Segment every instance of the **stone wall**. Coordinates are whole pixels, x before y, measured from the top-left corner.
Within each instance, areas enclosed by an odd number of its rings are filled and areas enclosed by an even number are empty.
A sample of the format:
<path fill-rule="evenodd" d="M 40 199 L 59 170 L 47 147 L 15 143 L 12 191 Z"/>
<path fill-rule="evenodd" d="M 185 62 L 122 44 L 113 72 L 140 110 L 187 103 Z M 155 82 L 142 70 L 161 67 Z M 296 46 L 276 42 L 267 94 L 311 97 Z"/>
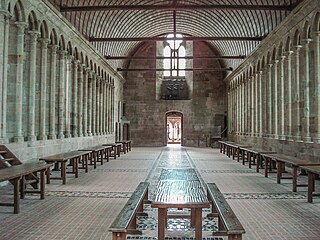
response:
<path fill-rule="evenodd" d="M 22 161 L 37 160 L 39 157 L 115 141 L 115 124 L 120 121 L 118 112 L 119 102 L 122 102 L 122 88 L 124 81 L 123 77 L 110 67 L 102 55 L 72 26 L 65 19 L 57 10 L 46 1 L 20 0 L 2 0 L 0 14 L 0 144 L 6 144 Z"/>
<path fill-rule="evenodd" d="M 306 0 L 301 3 L 261 44 L 226 80 L 229 86 L 228 97 L 228 115 L 229 123 L 228 127 L 229 139 L 246 144 L 261 147 L 270 150 L 320 162 L 320 30 L 320 6 L 318 0 Z"/>
<path fill-rule="evenodd" d="M 124 88 L 124 100 L 126 103 L 126 117 L 130 122 L 131 138 L 136 146 L 162 146 L 166 144 L 166 113 L 170 111 L 177 111 L 183 113 L 182 136 L 182 145 L 189 146 L 204 146 L 205 136 L 210 134 L 214 125 L 221 125 L 224 129 L 224 116 L 226 112 L 226 89 L 223 80 L 223 72 L 195 72 L 191 74 L 192 82 L 192 95 L 190 100 L 157 100 L 156 87 L 158 78 L 160 74 L 155 72 L 149 71 L 144 72 L 128 71 L 127 78 Z M 214 52 L 204 43 L 198 42 L 193 44 L 193 56 L 213 56 Z M 147 43 L 141 46 L 136 52 L 134 56 L 139 56 L 144 57 L 156 55 L 156 44 Z M 129 69 L 150 68 L 156 68 L 156 60 L 140 60 L 130 62 Z M 218 60 L 198 60 L 193 60 L 193 67 L 198 68 L 204 68 L 208 67 L 217 68 L 221 66 Z M 186 76 L 190 76 L 190 71 Z M 192 66 L 189 62 L 188 66 Z"/>

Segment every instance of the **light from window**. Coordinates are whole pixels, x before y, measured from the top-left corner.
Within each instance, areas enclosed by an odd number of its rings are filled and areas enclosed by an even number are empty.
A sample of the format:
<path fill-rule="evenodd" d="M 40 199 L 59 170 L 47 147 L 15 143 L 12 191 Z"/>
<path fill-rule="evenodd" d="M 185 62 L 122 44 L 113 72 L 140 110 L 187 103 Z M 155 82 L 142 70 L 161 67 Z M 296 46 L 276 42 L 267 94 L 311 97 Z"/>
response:
<path fill-rule="evenodd" d="M 169 77 L 183 77 L 185 76 L 185 72 L 186 60 L 184 57 L 186 56 L 186 51 L 184 46 L 183 45 L 183 40 L 169 40 L 169 38 L 173 38 L 175 34 L 171 34 L 167 35 L 168 40 L 164 42 L 163 56 L 165 57 L 163 62 L 164 70 L 164 76 Z M 177 39 L 178 38 L 182 38 L 182 34 L 176 34 Z"/>

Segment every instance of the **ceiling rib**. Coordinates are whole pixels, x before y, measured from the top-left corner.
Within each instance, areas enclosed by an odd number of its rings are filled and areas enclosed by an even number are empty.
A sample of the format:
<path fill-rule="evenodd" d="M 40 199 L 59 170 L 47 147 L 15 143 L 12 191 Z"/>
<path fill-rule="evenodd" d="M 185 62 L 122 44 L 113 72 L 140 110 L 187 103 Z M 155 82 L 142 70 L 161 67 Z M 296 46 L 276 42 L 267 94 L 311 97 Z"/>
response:
<path fill-rule="evenodd" d="M 156 71 L 164 71 L 169 69 L 157 68 L 151 68 L 145 69 L 141 68 L 131 69 L 117 68 L 117 71 L 128 72 L 134 72 L 141 71 L 145 72 Z M 230 71 L 234 70 L 230 67 L 231 68 L 191 68 L 181 69 L 179 70 L 188 71 L 217 71 Z"/>
<path fill-rule="evenodd" d="M 89 37 L 89 41 L 92 42 L 126 42 L 145 41 L 158 41 L 175 40 L 196 41 L 261 41 L 265 38 L 263 37 L 211 37 L 213 36 L 205 37 L 197 37 L 190 36 L 186 37 L 146 37 L 118 38 L 107 38 Z"/>
<path fill-rule="evenodd" d="M 159 59 L 159 60 L 163 59 L 167 59 L 168 57 L 159 56 L 151 57 L 153 56 L 147 57 L 143 57 L 135 56 L 137 57 L 123 56 L 106 56 L 104 57 L 108 60 L 154 60 L 152 59 L 156 60 Z M 246 56 L 185 56 L 184 59 L 223 59 L 245 59 Z"/>
<path fill-rule="evenodd" d="M 236 4 L 232 5 L 230 4 L 224 5 L 226 4 L 213 5 L 203 4 L 199 5 L 185 4 L 176 4 L 174 0 L 172 5 L 167 5 L 102 5 L 88 6 L 90 5 L 82 6 L 67 6 L 63 5 L 59 7 L 61 12 L 92 11 L 134 11 L 145 10 L 152 11 L 156 10 L 161 11 L 166 11 L 171 10 L 169 11 L 196 10 L 256 10 L 263 11 L 261 10 L 270 11 L 291 11 L 296 5 L 248 5 Z"/>

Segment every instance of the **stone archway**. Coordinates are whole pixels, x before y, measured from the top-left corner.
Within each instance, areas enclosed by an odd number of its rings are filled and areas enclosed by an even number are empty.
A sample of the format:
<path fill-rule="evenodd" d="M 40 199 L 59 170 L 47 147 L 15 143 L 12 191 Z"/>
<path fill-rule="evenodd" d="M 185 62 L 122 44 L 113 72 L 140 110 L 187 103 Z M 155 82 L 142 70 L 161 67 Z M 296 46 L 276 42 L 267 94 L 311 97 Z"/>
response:
<path fill-rule="evenodd" d="M 182 140 L 183 130 L 182 132 L 183 126 L 183 114 L 180 112 L 175 111 L 171 111 L 166 113 L 166 143 L 169 144 L 182 144 Z"/>

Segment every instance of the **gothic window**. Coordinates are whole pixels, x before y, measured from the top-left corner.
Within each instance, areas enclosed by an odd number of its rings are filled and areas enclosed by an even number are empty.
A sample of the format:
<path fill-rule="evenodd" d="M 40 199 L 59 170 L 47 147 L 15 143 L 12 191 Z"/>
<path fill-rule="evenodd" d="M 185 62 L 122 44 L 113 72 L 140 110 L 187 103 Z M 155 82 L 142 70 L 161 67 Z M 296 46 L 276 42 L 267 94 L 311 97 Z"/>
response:
<path fill-rule="evenodd" d="M 164 42 L 164 46 L 163 53 L 164 59 L 163 63 L 164 69 L 164 77 L 185 77 L 186 60 L 185 57 L 186 55 L 185 44 L 183 40 L 175 39 L 169 39 L 174 37 L 174 34 L 171 34 L 167 35 L 168 40 Z M 176 38 L 182 38 L 182 34 L 176 34 Z"/>

